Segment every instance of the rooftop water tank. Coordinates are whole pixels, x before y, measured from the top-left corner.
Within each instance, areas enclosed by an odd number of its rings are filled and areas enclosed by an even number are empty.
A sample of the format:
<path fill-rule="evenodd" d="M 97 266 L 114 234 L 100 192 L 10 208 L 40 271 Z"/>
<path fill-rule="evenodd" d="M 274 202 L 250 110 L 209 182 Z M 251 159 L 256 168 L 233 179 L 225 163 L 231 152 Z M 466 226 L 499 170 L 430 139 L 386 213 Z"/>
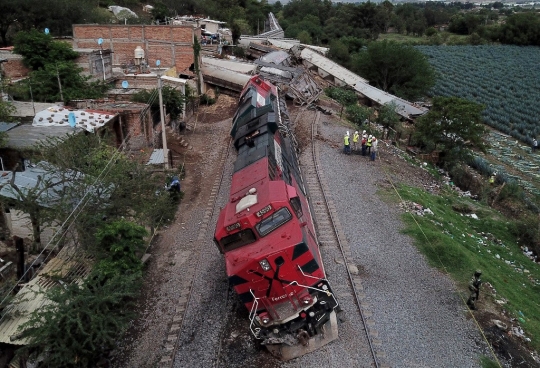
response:
<path fill-rule="evenodd" d="M 141 60 L 143 60 L 145 56 L 144 50 L 143 50 L 141 46 L 137 46 L 135 50 L 134 49 L 134 54 L 135 64 L 138 65 L 140 64 Z"/>

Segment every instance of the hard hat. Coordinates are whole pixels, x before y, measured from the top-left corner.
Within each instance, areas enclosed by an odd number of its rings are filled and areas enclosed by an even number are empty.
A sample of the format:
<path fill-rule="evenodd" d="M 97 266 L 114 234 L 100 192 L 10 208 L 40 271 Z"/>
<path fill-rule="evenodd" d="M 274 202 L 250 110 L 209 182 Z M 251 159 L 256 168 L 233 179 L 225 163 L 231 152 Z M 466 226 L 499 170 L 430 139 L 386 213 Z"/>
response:
<path fill-rule="evenodd" d="M 363 134 L 367 133 L 366 132 L 366 130 L 363 130 Z"/>
<path fill-rule="evenodd" d="M 371 135 L 369 135 L 368 139 L 370 139 L 374 136 Z"/>
<path fill-rule="evenodd" d="M 478 270 L 475 271 L 474 275 L 477 276 L 481 276 L 482 272 L 482 271 L 478 269 Z"/>
<path fill-rule="evenodd" d="M 355 134 L 358 134 L 358 131 L 355 131 Z"/>
<path fill-rule="evenodd" d="M 349 135 L 349 131 L 347 131 L 346 133 L 347 137 Z"/>

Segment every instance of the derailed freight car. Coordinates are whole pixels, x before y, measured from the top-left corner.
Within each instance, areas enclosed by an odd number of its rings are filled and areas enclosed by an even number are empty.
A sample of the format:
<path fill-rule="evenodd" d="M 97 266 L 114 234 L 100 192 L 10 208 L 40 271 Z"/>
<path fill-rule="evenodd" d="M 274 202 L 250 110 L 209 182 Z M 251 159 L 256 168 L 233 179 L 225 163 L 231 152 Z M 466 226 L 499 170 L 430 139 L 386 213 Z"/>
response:
<path fill-rule="evenodd" d="M 327 279 L 317 241 L 311 213 L 288 126 L 289 122 L 284 101 L 280 100 L 277 87 L 255 75 L 249 81 L 242 92 L 231 133 L 238 155 L 235 161 L 229 200 L 220 213 L 215 232 L 215 241 L 225 258 L 227 275 L 230 283 L 250 313 L 250 327 L 253 335 L 277 357 L 285 361 L 317 349 L 338 337 L 336 314 L 339 307 Z"/>

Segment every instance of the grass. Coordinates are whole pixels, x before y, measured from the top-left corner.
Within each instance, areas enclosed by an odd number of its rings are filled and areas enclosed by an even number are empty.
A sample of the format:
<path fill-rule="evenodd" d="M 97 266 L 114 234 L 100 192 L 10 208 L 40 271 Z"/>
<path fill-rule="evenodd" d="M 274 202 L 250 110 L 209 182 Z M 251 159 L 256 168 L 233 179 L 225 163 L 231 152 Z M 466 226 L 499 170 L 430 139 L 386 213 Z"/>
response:
<path fill-rule="evenodd" d="M 382 33 L 378 35 L 377 41 L 387 40 L 414 45 L 431 45 L 435 43 L 435 39 L 425 36 L 415 36 L 396 33 L 388 33 L 382 34 Z M 447 32 L 439 32 L 438 34 L 440 37 L 439 43 L 443 44 L 454 45 L 462 45 L 469 44 L 469 35 L 460 35 Z"/>
<path fill-rule="evenodd" d="M 482 280 L 492 285 L 497 294 L 489 296 L 489 290 L 483 287 L 481 297 L 508 301 L 503 307 L 516 319 L 521 318 L 520 324 L 530 339 L 532 347 L 537 350 L 540 348 L 540 316 L 538 312 L 540 304 L 540 267 L 523 255 L 512 232 L 514 223 L 490 208 L 466 197 L 460 197 L 453 191 L 449 189 L 437 195 L 432 195 L 417 188 L 401 186 L 398 191 L 403 200 L 417 203 L 432 210 L 434 215 L 419 216 L 415 214 L 407 213 L 402 216 L 406 225 L 404 232 L 413 238 L 417 247 L 426 257 L 431 265 L 448 273 L 460 286 L 464 300 L 468 298 L 467 284 L 475 269 L 481 269 L 483 273 Z M 453 208 L 470 208 L 478 219 L 456 212 Z"/>
<path fill-rule="evenodd" d="M 424 44 L 428 43 L 428 37 L 424 36 L 419 37 L 417 36 L 408 35 L 396 33 L 382 33 L 378 35 L 377 41 L 381 41 L 386 40 L 398 42 L 402 43 L 415 44 Z"/>

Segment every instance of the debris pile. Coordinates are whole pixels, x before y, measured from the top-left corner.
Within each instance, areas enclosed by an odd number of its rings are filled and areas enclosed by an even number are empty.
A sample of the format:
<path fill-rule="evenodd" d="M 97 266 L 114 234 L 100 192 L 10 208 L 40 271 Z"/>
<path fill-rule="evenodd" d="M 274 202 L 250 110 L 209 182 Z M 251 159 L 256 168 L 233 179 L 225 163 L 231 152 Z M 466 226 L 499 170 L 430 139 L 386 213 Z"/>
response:
<path fill-rule="evenodd" d="M 434 215 L 434 213 L 428 208 L 423 207 L 422 205 L 414 202 L 408 201 L 402 201 L 399 206 L 402 209 L 406 212 L 412 213 L 420 216 L 429 215 Z"/>

